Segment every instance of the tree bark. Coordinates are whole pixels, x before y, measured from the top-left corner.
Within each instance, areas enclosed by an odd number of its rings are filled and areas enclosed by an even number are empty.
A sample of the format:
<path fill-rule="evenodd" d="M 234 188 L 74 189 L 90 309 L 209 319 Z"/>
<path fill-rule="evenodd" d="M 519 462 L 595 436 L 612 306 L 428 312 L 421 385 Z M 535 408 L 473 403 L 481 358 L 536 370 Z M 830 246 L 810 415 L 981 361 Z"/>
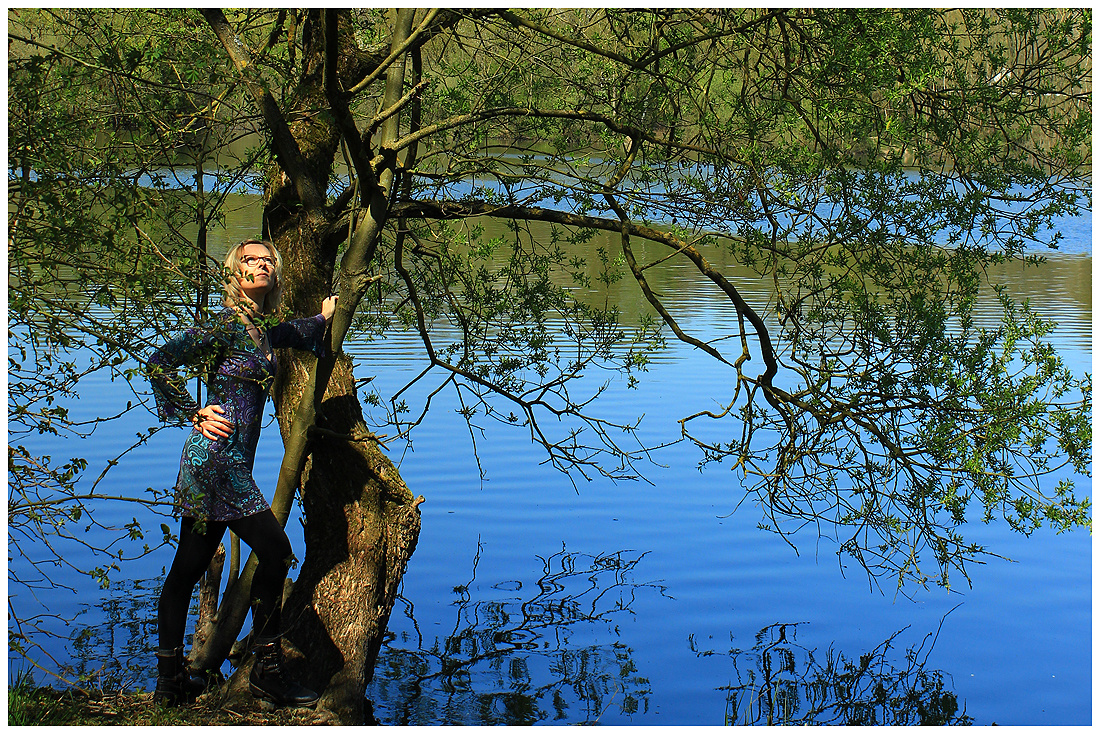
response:
<path fill-rule="evenodd" d="M 305 558 L 283 613 L 288 640 L 309 657 L 302 678 L 306 685 L 323 692 L 321 706 L 335 713 L 344 724 L 363 722 L 363 692 L 370 678 L 404 568 L 416 545 L 420 527 L 419 504 L 376 443 L 367 438 L 349 440 L 327 437 L 310 440 L 311 455 L 302 477 L 302 495 L 305 518 Z M 338 363 L 319 411 L 327 431 L 350 436 L 366 436 L 359 403 L 353 391 L 354 378 L 344 358 Z M 305 370 L 300 368 L 292 374 L 282 394 L 292 395 L 305 387 Z"/>
<path fill-rule="evenodd" d="M 199 584 L 199 605 L 193 643 L 193 649 L 201 649 L 211 635 L 218 620 L 217 615 L 217 602 L 220 589 L 220 585 L 226 554 L 224 545 L 219 545 L 206 573 Z"/>

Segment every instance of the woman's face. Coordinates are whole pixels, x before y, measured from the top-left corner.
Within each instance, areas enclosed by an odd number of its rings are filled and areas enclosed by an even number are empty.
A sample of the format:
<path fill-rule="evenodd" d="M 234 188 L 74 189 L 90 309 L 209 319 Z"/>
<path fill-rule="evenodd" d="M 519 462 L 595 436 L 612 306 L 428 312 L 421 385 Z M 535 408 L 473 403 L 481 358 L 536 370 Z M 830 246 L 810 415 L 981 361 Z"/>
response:
<path fill-rule="evenodd" d="M 238 279 L 242 289 L 254 302 L 262 304 L 264 298 L 275 286 L 275 271 L 276 265 L 274 257 L 265 245 L 257 243 L 250 243 L 243 247 L 240 254 L 240 260 L 241 264 Z"/>

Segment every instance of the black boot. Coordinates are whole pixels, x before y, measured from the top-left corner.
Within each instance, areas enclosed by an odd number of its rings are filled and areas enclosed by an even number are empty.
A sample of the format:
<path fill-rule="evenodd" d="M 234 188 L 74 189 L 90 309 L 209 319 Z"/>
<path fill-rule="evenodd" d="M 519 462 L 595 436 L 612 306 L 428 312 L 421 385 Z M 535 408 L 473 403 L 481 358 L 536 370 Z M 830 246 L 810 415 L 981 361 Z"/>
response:
<path fill-rule="evenodd" d="M 156 653 L 158 669 L 158 676 L 153 699 L 158 702 L 174 706 L 193 701 L 205 689 L 205 683 L 202 678 L 191 674 L 184 661 L 183 646 L 172 649 L 158 649 Z"/>
<path fill-rule="evenodd" d="M 250 690 L 254 696 L 277 707 L 287 706 L 311 708 L 317 704 L 319 697 L 317 693 L 289 679 L 282 668 L 283 657 L 279 638 L 264 639 L 260 638 L 254 648 L 256 659 L 249 678 Z"/>

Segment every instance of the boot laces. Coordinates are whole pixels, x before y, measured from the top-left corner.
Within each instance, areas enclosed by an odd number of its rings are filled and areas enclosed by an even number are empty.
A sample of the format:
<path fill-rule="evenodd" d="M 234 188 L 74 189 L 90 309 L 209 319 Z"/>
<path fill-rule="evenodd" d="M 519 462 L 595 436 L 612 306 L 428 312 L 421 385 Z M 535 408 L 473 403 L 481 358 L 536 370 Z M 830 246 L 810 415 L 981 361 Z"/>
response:
<path fill-rule="evenodd" d="M 285 673 L 282 669 L 282 655 L 274 651 L 269 655 L 265 656 L 261 661 L 263 677 L 270 677 L 276 679 L 282 684 L 286 685 Z"/>

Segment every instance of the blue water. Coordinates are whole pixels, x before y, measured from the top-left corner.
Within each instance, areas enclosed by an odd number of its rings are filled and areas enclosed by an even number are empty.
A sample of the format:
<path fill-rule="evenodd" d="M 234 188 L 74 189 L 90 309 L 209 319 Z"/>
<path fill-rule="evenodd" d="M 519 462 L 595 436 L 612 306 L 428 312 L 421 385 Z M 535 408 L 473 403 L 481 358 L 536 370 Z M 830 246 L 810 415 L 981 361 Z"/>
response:
<path fill-rule="evenodd" d="M 1008 558 L 970 567 L 971 587 L 957 576 L 951 590 L 907 587 L 901 596 L 888 578 L 874 584 L 860 567 L 837 556 L 834 542 L 808 531 L 795 536 L 797 552 L 775 535 L 757 528 L 762 513 L 743 497 L 736 476 L 721 465 L 697 471 L 698 453 L 685 443 L 673 445 L 639 466 L 647 481 L 571 480 L 549 466 L 522 429 L 483 422 L 474 447 L 453 390 L 442 391 L 409 447 L 390 447 L 412 492 L 424 495 L 422 535 L 406 574 L 368 697 L 381 723 L 567 723 L 705 725 L 762 718 L 745 712 L 772 660 L 762 651 L 772 644 L 794 662 L 776 678 L 805 680 L 834 658 L 856 661 L 896 635 L 876 665 L 886 671 L 907 669 L 906 650 L 918 649 L 924 672 L 938 676 L 975 724 L 1084 725 L 1092 722 L 1091 539 L 1089 532 L 1013 534 L 1001 523 L 967 525 L 963 535 Z M 79 591 L 41 590 L 36 596 L 53 613 L 76 620 L 54 630 L 71 641 L 46 645 L 58 661 L 78 657 L 82 673 L 101 667 L 130 685 L 148 686 L 153 672 L 142 646 L 154 644 L 152 598 L 172 550 L 163 548 L 143 560 L 124 564 L 113 590 L 102 594 L 90 579 L 69 578 Z M 691 349 L 672 341 L 632 391 L 616 380 L 598 403 L 600 417 L 628 422 L 644 413 L 643 436 L 649 443 L 676 440 L 676 418 L 719 404 L 726 373 Z M 1081 285 L 1039 278 L 1014 285 L 1061 319 L 1056 341 L 1077 373 L 1091 370 L 1091 313 L 1068 295 Z M 110 472 L 102 490 L 119 492 L 172 485 L 183 432 L 164 429 Z M 372 376 L 381 395 L 391 395 L 422 369 L 417 338 L 397 334 L 383 341 L 353 345 L 358 377 Z M 89 458 L 92 473 L 128 445 L 136 431 L 154 424 L 153 416 L 139 412 L 133 419 L 103 426 L 80 450 Z M 95 376 L 73 408 L 77 415 L 107 414 L 133 396 L 126 384 Z M 273 487 L 282 450 L 273 424 L 262 435 L 255 470 L 260 487 Z M 685 327 L 715 328 L 721 310 L 684 288 Z M 104 507 L 101 519 L 120 524 L 137 515 L 153 538 L 161 519 L 131 507 Z M 126 601 L 127 633 L 107 636 L 107 608 Z M 412 406 L 438 384 L 428 378 L 406 395 Z M 1079 240 L 1092 231 L 1083 224 L 1067 258 L 1088 258 Z M 41 438 L 49 453 L 67 457 L 73 446 Z M 16 604 L 30 604 L 28 591 L 9 585 Z M 297 516 L 288 525 L 295 547 L 302 547 Z M 92 629 L 94 644 L 73 642 L 84 628 Z M 1079 495 L 1089 491 L 1088 479 L 1078 479 Z"/>
<path fill-rule="evenodd" d="M 958 578 L 954 591 L 907 589 L 913 599 L 895 595 L 889 579 L 876 591 L 861 568 L 839 562 L 833 542 L 803 536 L 798 555 L 777 537 L 756 528 L 761 513 L 747 504 L 728 517 L 739 497 L 736 479 L 724 468 L 695 471 L 696 454 L 681 444 L 659 455 L 669 468 L 647 467 L 646 474 L 653 484 L 583 484 L 577 492 L 553 470 L 536 465 L 541 458 L 518 431 L 492 430 L 477 448 L 489 479 L 482 483 L 470 454 L 456 449 L 454 437 L 467 437 L 465 425 L 444 401 L 432 404 L 437 413 L 401 464 L 402 475 L 413 489 L 424 494 L 422 540 L 405 578 L 402 596 L 415 606 L 415 625 L 396 610 L 389 629 L 403 636 L 445 639 L 456 626 L 456 585 L 468 582 L 475 553 L 480 555 L 472 594 L 488 600 L 524 597 L 500 592 L 499 583 L 517 580 L 526 590 L 540 578 L 542 559 L 560 550 L 595 555 L 625 550 L 646 554 L 632 571 L 633 582 L 646 585 L 633 595 L 630 611 L 616 616 L 605 636 L 633 650 L 632 660 L 653 691 L 646 710 L 627 715 L 612 702 L 599 718 L 600 723 L 671 724 L 722 724 L 726 695 L 719 689 L 735 675 L 727 652 L 732 648 L 750 649 L 758 631 L 775 623 L 804 623 L 799 642 L 824 654 L 828 647 L 857 658 L 902 629 L 897 656 L 945 622 L 927 664 L 950 675 L 953 689 L 977 724 L 1088 724 L 1091 714 L 1091 540 L 1087 532 L 1014 537 L 1001 525 L 967 527 L 969 535 L 1016 562 L 995 560 L 972 569 L 973 590 Z M 679 350 L 652 366 L 641 392 L 631 401 L 608 396 L 624 413 L 685 414 L 709 403 L 698 386 L 716 384 L 707 363 Z M 396 381 L 403 365 L 376 354 L 363 362 Z M 399 723 L 438 723 L 438 713 L 406 720 L 391 712 Z M 722 654 L 699 657 L 689 641 Z"/>

